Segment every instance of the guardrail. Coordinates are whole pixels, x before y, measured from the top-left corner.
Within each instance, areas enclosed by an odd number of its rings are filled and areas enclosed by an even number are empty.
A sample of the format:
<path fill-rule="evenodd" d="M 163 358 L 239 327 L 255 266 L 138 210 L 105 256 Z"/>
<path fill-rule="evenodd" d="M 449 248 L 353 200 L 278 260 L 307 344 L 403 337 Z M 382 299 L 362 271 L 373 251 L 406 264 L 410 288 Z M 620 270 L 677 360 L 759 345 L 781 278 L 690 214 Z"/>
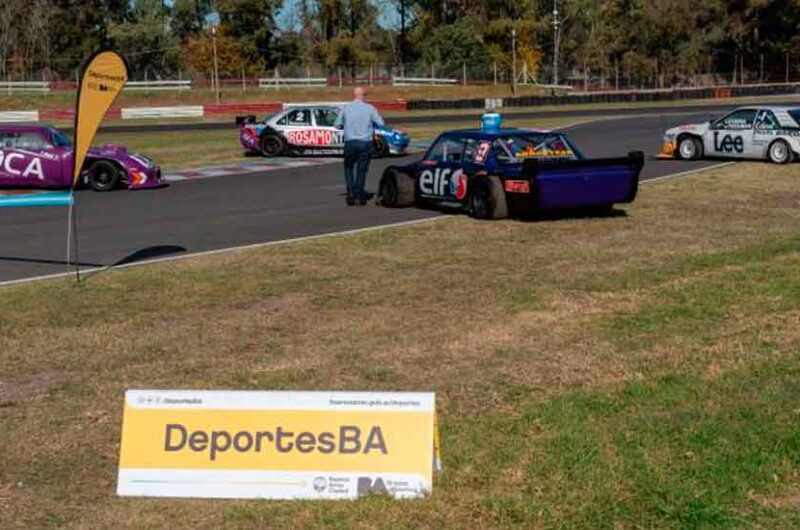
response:
<path fill-rule="evenodd" d="M 130 91 L 177 91 L 192 90 L 192 80 L 147 80 L 145 81 L 128 81 L 123 90 Z"/>
<path fill-rule="evenodd" d="M 51 91 L 49 82 L 43 81 L 7 81 L 0 81 L 0 91 L 3 91 L 7 93 L 20 92 L 34 92 L 43 93 Z"/>
<path fill-rule="evenodd" d="M 420 77 L 393 77 L 392 82 L 393 86 L 420 86 L 443 85 L 454 85 L 459 83 L 459 80 L 450 78 Z"/>
<path fill-rule="evenodd" d="M 313 86 L 327 86 L 327 78 L 310 78 L 312 77 L 298 78 L 271 77 L 273 78 L 259 78 L 258 89 L 277 89 L 282 86 L 286 87 Z"/>

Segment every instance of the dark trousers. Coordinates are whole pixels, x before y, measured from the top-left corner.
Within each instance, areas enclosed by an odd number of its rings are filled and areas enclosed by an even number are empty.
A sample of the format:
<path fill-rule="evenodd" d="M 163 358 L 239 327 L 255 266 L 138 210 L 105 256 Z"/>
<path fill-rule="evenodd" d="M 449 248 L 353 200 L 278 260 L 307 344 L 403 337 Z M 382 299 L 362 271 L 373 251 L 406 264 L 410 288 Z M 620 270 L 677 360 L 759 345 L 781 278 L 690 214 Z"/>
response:
<path fill-rule="evenodd" d="M 366 177 L 371 158 L 372 148 L 372 142 L 368 141 L 349 140 L 344 143 L 344 169 L 347 191 L 347 195 L 357 200 L 363 200 L 367 199 L 365 188 Z"/>

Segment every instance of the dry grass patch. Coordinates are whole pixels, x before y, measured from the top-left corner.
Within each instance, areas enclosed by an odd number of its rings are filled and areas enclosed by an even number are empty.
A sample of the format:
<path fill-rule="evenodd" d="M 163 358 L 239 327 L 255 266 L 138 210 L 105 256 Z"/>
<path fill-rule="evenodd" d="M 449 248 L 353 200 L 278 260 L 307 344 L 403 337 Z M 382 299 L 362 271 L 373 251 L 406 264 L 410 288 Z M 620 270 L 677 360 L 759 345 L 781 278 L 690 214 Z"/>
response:
<path fill-rule="evenodd" d="M 785 430 L 792 428 L 779 404 L 793 392 L 792 363 L 800 349 L 800 209 L 782 198 L 796 195 L 800 166 L 777 167 L 753 162 L 643 187 L 637 202 L 612 216 L 595 218 L 578 215 L 529 221 L 478 222 L 460 216 L 427 224 L 110 272 L 91 278 L 80 287 L 61 281 L 3 289 L 0 298 L 0 402 L 0 444 L 8 455 L 0 464 L 0 526 L 262 527 L 271 525 L 347 527 L 623 527 L 731 527 L 729 513 L 748 500 L 736 487 L 723 487 L 725 473 L 754 491 L 763 491 L 762 473 L 800 468 Z M 435 390 L 442 417 L 445 469 L 430 500 L 398 503 L 377 499 L 348 503 L 197 502 L 120 499 L 113 496 L 123 394 L 125 388 L 166 388 Z M 743 433 L 741 415 L 752 416 L 763 432 L 759 438 Z M 784 515 L 754 510 L 747 517 L 785 524 Z M 761 462 L 756 455 L 772 452 L 759 446 L 788 448 Z M 11 388 L 37 399 L 2 398 Z M 42 374 L 69 374 L 52 385 Z"/>

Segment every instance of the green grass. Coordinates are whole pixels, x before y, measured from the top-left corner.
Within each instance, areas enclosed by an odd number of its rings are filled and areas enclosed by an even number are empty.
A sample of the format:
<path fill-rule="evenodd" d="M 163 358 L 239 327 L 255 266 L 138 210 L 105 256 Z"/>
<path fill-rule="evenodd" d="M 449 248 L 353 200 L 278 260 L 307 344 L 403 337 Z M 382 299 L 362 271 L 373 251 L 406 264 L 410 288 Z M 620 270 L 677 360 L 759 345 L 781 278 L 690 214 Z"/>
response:
<path fill-rule="evenodd" d="M 642 187 L 636 203 L 625 208 L 626 216 L 566 218 L 536 222 L 479 222 L 457 216 L 425 224 L 102 273 L 89 278 L 79 287 L 64 279 L 0 290 L 0 514 L 0 527 L 161 528 L 165 526 L 223 528 L 306 527 L 348 528 L 793 529 L 800 525 L 800 217 L 797 186 L 800 167 L 748 163 Z M 403 502 L 374 497 L 350 502 L 188 501 L 114 497 L 123 392 L 129 388 L 434 390 L 437 394 L 444 464 L 430 498 Z"/>

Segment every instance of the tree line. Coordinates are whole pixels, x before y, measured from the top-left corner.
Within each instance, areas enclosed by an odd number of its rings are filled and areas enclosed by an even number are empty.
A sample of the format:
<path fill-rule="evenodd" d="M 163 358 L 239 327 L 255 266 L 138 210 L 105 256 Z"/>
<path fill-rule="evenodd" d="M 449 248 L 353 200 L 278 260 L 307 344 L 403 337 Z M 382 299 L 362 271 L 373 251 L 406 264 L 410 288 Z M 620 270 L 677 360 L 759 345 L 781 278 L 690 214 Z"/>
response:
<path fill-rule="evenodd" d="M 356 72 L 356 65 L 395 65 L 414 65 L 453 76 L 462 73 L 485 78 L 497 75 L 506 81 L 512 68 L 548 83 L 553 78 L 556 30 L 559 38 L 558 66 L 562 79 L 585 76 L 587 71 L 610 84 L 621 77 L 629 83 L 645 80 L 662 86 L 685 83 L 712 72 L 737 73 L 760 71 L 763 62 L 768 73 L 783 72 L 788 64 L 796 76 L 800 47 L 800 0 L 458 0 L 0 0 L 0 79 L 72 79 L 84 58 L 103 45 L 113 46 L 125 56 L 135 77 L 168 78 L 181 71 L 188 75 L 207 76 L 211 70 L 215 46 L 221 77 L 264 75 L 278 68 L 300 70 L 313 63 L 327 72 Z"/>

